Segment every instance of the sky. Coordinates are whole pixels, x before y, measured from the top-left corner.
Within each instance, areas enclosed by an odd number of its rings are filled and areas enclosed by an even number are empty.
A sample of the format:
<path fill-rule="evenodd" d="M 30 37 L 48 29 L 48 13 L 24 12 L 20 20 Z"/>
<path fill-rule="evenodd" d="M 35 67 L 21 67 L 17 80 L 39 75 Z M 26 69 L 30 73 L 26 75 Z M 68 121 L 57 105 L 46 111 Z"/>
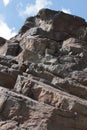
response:
<path fill-rule="evenodd" d="M 87 21 L 87 0 L 0 0 L 0 37 L 5 37 L 3 38 L 9 39 L 17 34 L 19 30 L 24 23 L 24 22 L 26 19 L 28 17 L 36 15 L 39 10 L 43 8 L 47 8 L 58 11 L 59 10 L 63 11 L 63 12 L 79 16 L 83 18 Z"/>

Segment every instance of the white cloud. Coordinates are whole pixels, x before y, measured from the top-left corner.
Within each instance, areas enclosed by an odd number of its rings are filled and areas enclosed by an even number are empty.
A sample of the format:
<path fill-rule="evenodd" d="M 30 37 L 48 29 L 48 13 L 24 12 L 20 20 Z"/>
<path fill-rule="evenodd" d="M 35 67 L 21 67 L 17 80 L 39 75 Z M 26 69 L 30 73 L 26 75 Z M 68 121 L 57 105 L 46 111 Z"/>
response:
<path fill-rule="evenodd" d="M 3 17 L 0 17 L 0 37 L 5 37 L 3 38 L 10 39 L 12 37 L 16 35 L 16 33 L 13 27 L 12 29 L 10 28 L 9 27 L 6 22 L 1 18 Z"/>
<path fill-rule="evenodd" d="M 71 13 L 70 9 L 61 8 L 63 9 L 61 11 L 65 12 L 63 13 L 71 14 Z"/>
<path fill-rule="evenodd" d="M 4 5 L 7 6 L 10 2 L 12 0 L 3 0 Z"/>
<path fill-rule="evenodd" d="M 35 15 L 40 9 L 48 7 L 52 4 L 51 0 L 35 0 L 35 4 L 33 4 L 26 6 L 26 8 L 18 13 L 22 16 L 24 16 Z"/>

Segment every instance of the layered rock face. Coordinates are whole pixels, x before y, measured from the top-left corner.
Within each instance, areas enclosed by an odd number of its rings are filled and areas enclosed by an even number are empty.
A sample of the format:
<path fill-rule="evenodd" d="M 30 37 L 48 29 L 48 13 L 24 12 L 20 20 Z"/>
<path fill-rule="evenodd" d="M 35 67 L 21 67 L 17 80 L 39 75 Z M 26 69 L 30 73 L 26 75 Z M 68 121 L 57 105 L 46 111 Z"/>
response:
<path fill-rule="evenodd" d="M 24 24 L 17 35 L 9 40 L 9 41 L 4 39 L 0 37 L 0 130 L 87 130 L 87 24 L 85 20 L 79 17 L 67 14 L 60 11 L 55 11 L 47 9 L 41 9 L 36 16 L 27 18 Z"/>

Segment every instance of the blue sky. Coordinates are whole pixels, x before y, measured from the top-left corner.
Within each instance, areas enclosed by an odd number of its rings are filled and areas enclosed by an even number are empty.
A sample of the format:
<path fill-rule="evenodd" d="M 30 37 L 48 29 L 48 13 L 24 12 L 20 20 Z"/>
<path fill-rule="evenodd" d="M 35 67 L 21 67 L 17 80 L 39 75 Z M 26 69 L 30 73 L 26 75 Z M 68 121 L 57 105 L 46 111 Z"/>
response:
<path fill-rule="evenodd" d="M 34 15 L 38 12 L 39 9 L 44 8 L 49 8 L 55 10 L 61 10 L 67 13 L 74 14 L 72 15 L 77 15 L 84 18 L 87 22 L 87 0 L 0 0 L 0 37 L 4 37 L 4 38 L 8 39 L 16 35 L 19 29 L 20 29 L 24 22 L 27 17 Z"/>

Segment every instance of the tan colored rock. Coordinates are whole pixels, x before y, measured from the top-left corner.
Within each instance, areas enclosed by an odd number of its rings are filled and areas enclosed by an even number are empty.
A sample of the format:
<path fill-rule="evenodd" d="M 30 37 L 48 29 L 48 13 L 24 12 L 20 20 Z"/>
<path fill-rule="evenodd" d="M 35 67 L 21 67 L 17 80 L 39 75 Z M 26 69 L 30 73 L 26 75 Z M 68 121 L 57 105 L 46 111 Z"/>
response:
<path fill-rule="evenodd" d="M 2 86 L 10 89 L 14 87 L 18 74 L 22 74 L 21 73 L 20 71 L 17 71 L 13 69 L 9 68 L 9 69 L 5 67 L 1 67 L 3 68 L 0 68 L 1 69 L 0 72 L 0 86 Z"/>
<path fill-rule="evenodd" d="M 83 85 L 78 81 L 74 79 L 70 78 L 67 78 L 63 79 L 58 77 L 54 77 L 52 81 L 52 85 L 53 84 L 57 87 L 64 91 L 67 91 L 69 93 L 82 98 L 85 99 L 83 98 L 87 99 L 87 88 L 84 83 L 84 85 Z"/>
<path fill-rule="evenodd" d="M 54 54 L 56 50 L 58 45 L 57 46 L 57 42 L 46 38 L 41 38 L 38 37 L 34 38 L 27 38 L 24 46 L 24 51 L 20 54 L 18 58 L 20 59 L 20 56 L 22 60 L 23 58 L 23 61 L 28 60 L 33 61 L 31 62 L 37 61 L 35 62 L 40 62 L 40 60 L 44 57 L 46 53 L 46 49 L 48 48 L 53 51 Z"/>
<path fill-rule="evenodd" d="M 86 48 L 84 48 L 83 43 L 84 42 L 80 43 L 82 42 L 74 38 L 71 38 L 67 39 L 67 40 L 63 42 L 62 49 L 66 51 L 71 52 L 73 54 L 78 54 L 84 51 Z M 85 47 L 87 47 L 86 45 Z M 84 49 L 84 50 L 83 51 L 83 49 Z"/>
<path fill-rule="evenodd" d="M 65 110 L 66 106 L 66 100 L 63 100 L 63 105 L 62 103 L 60 109 L 55 109 L 54 107 L 44 104 L 40 102 L 38 104 L 38 102 L 24 96 L 17 94 L 13 92 L 9 91 L 6 89 L 0 87 L 0 94 L 1 98 L 3 93 L 4 96 L 7 96 L 7 100 L 4 102 L 6 102 L 3 107 L 4 108 L 1 112 L 0 119 L 1 120 L 0 125 L 1 130 L 14 129 L 23 129 L 36 130 L 40 129 L 41 130 L 57 130 L 55 129 L 61 130 L 59 129 L 64 130 L 64 129 L 67 130 L 82 129 L 86 130 L 87 129 L 86 124 L 87 117 L 85 112 L 87 111 L 86 109 L 86 105 L 87 103 L 85 101 L 85 106 L 80 106 L 81 103 L 83 103 L 83 101 L 80 101 L 80 105 L 78 102 L 77 104 L 71 112 L 69 110 Z M 74 105 L 73 102 L 70 102 L 71 106 L 75 106 Z M 5 118 L 6 120 L 4 121 L 1 119 Z M 71 109 L 73 107 L 69 108 Z M 80 122 L 84 121 L 83 122 L 83 123 Z M 79 98 L 78 101 L 79 103 Z M 76 112 L 73 112 L 74 111 Z"/>
<path fill-rule="evenodd" d="M 0 127 L 1 130 L 16 129 L 16 128 L 23 129 L 32 129 L 30 130 L 36 129 L 40 129 L 44 130 L 44 129 L 46 130 L 47 128 L 47 123 L 46 123 L 48 119 L 48 117 L 49 119 L 54 108 L 47 105 L 46 104 L 45 108 L 43 104 L 38 104 L 38 102 L 32 100 L 32 99 L 24 97 L 26 96 L 19 95 L 10 91 L 9 91 L 6 89 L 0 87 L 0 97 L 3 98 L 2 95 L 3 93 L 3 96 L 7 96 L 7 100 L 6 100 L 4 105 L 3 103 L 3 108 L 1 112 L 0 119 L 1 120 L 2 120 L 0 123 L 1 126 Z M 4 118 L 6 119 L 4 122 L 3 119 Z M 36 106 L 34 109 L 34 105 Z"/>

